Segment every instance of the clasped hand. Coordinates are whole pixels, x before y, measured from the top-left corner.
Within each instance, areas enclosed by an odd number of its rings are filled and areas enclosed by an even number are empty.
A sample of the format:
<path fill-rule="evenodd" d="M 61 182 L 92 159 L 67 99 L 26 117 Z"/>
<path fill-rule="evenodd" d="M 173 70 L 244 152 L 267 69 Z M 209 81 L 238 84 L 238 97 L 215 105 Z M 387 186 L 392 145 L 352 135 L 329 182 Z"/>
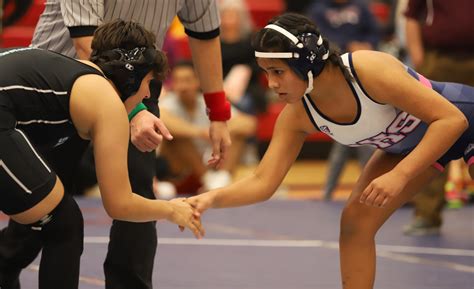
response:
<path fill-rule="evenodd" d="M 191 230 L 197 239 L 201 239 L 205 235 L 205 231 L 202 225 L 200 216 L 201 216 L 200 212 L 199 212 L 188 203 L 187 203 L 185 198 L 177 198 L 169 201 L 172 205 L 173 211 L 168 220 L 178 225 L 181 231 L 184 231 L 185 227 Z"/>
<path fill-rule="evenodd" d="M 201 214 L 208 209 L 212 207 L 215 201 L 215 193 L 212 191 L 189 198 L 177 198 L 170 201 L 181 205 L 187 208 L 187 209 L 191 208 L 192 212 L 192 218 L 184 217 L 184 221 L 188 220 L 192 221 L 189 227 L 184 222 L 183 224 L 175 222 L 179 225 L 179 229 L 182 231 L 187 227 L 191 229 L 197 238 L 201 238 L 205 235 L 205 231 L 202 226 L 201 221 Z"/>

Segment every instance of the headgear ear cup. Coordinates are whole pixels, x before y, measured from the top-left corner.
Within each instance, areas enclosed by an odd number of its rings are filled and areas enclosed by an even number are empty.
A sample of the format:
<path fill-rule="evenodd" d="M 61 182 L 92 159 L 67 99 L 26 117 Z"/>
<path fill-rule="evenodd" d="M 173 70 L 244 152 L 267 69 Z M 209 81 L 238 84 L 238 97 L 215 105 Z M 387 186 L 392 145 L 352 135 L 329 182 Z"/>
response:
<path fill-rule="evenodd" d="M 103 71 L 106 77 L 110 79 L 115 85 L 119 91 L 122 100 L 126 99 L 137 92 L 145 75 L 153 69 L 156 52 L 154 48 L 139 47 L 131 50 L 115 49 L 102 52 L 98 55 L 92 55 L 91 60 L 97 64 Z"/>
<path fill-rule="evenodd" d="M 152 96 L 158 99 L 160 96 L 162 88 L 162 81 L 161 81 L 157 79 L 152 79 L 149 84 L 150 92 L 151 96 Z"/>
<path fill-rule="evenodd" d="M 162 89 L 162 81 L 161 81 L 157 79 L 152 79 L 150 82 L 149 86 L 150 92 L 150 98 L 146 100 L 143 100 L 143 104 L 144 103 L 149 107 L 146 102 L 150 101 L 148 102 L 153 106 L 156 117 L 160 117 L 160 110 L 158 104 L 158 100 L 160 96 Z"/>
<path fill-rule="evenodd" d="M 263 28 L 266 29 L 270 29 L 278 32 L 290 40 L 290 48 L 288 52 L 263 52 L 255 51 L 255 56 L 263 58 L 275 58 L 286 59 L 290 67 L 299 77 L 308 82 L 308 87 L 305 93 L 309 93 L 313 88 L 311 79 L 320 74 L 323 69 L 329 54 L 329 48 L 321 36 L 314 33 L 305 33 L 295 36 L 284 28 L 275 24 L 269 24 Z"/>
<path fill-rule="evenodd" d="M 300 56 L 297 58 L 288 59 L 289 64 L 300 76 L 303 80 L 308 80 L 308 71 L 312 72 L 313 77 L 319 75 L 323 68 L 325 63 L 323 59 L 324 54 L 327 52 L 323 45 L 318 45 L 318 42 L 320 42 L 320 37 L 315 34 L 311 33 L 305 33 L 297 36 L 299 42 L 291 49 Z"/>

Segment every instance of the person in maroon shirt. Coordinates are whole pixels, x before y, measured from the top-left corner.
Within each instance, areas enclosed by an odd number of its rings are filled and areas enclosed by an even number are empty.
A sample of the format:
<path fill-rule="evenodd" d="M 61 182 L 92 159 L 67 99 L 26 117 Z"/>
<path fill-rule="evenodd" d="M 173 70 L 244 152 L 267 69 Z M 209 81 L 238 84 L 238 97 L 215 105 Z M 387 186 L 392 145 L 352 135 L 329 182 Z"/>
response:
<path fill-rule="evenodd" d="M 445 1 L 441 0 L 409 0 L 405 11 L 406 23 L 407 50 L 415 69 L 428 78 L 437 81 L 456 82 L 474 86 L 474 18 L 471 13 L 474 9 L 474 1 L 470 0 Z M 448 175 L 444 173 L 422 192 L 417 195 L 413 200 L 415 207 L 415 216 L 411 224 L 404 227 L 404 233 L 410 235 L 426 235 L 439 234 L 442 221 L 442 210 L 445 204 L 444 187 Z M 459 163 L 452 162 L 451 168 L 459 169 Z"/>

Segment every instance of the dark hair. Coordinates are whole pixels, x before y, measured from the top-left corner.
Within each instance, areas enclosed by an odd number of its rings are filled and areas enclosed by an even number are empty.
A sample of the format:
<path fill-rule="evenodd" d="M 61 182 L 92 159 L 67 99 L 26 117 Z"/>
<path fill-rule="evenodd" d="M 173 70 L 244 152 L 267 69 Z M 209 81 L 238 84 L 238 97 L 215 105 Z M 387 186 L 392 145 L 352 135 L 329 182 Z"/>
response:
<path fill-rule="evenodd" d="M 92 51 L 90 60 L 99 66 L 107 77 L 112 80 L 122 94 L 120 98 L 125 99 L 138 90 L 141 81 L 148 72 L 153 71 L 155 79 L 162 80 L 166 77 L 168 70 L 168 63 L 166 55 L 161 51 L 156 49 L 155 43 L 156 39 L 154 34 L 135 22 L 116 19 L 102 25 L 98 27 L 94 34 L 91 46 Z"/>
<path fill-rule="evenodd" d="M 267 52 L 285 52 L 292 51 L 292 47 L 293 43 L 286 37 L 282 34 L 272 29 L 266 29 L 264 28 L 256 33 L 251 44 L 256 51 Z M 317 27 L 310 19 L 300 14 L 294 13 L 285 13 L 271 19 L 268 23 L 277 25 L 283 28 L 295 36 L 303 35 L 309 33 L 313 34 L 317 36 L 322 36 Z M 330 45 L 328 40 L 323 37 L 323 45 L 329 52 L 328 60 L 323 60 L 332 64 L 340 68 L 347 80 L 351 80 L 352 77 L 348 69 L 344 64 L 340 56 L 341 54 L 336 45 Z M 287 58 L 283 60 L 288 62 Z"/>

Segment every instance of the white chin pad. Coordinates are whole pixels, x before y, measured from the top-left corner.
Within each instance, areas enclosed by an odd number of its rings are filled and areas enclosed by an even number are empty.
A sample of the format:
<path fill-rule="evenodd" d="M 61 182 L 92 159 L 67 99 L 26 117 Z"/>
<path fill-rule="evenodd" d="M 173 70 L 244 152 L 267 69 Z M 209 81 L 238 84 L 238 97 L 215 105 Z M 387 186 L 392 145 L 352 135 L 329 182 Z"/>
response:
<path fill-rule="evenodd" d="M 305 94 L 309 94 L 313 89 L 314 88 L 313 85 L 313 75 L 311 70 L 309 71 L 308 72 L 308 86 L 305 92 Z"/>

